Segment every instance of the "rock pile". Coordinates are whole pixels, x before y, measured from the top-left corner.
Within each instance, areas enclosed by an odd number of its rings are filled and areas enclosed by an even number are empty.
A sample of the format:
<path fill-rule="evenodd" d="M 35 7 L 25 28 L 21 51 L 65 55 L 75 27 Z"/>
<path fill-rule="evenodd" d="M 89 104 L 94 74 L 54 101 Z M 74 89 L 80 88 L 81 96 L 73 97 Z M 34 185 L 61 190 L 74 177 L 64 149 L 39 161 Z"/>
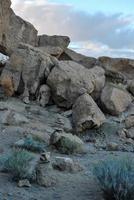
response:
<path fill-rule="evenodd" d="M 44 107 L 51 104 L 51 105 L 55 104 L 60 107 L 64 108 L 65 110 L 72 109 L 73 111 L 73 121 L 76 133 L 96 127 L 98 128 L 104 123 L 105 119 L 103 112 L 108 113 L 111 115 L 118 115 L 125 111 L 130 105 L 132 101 L 133 87 L 134 61 L 129 59 L 101 57 L 98 59 L 81 55 L 68 48 L 70 42 L 70 38 L 66 36 L 58 36 L 38 35 L 37 31 L 31 24 L 16 16 L 12 9 L 10 8 L 11 4 L 10 0 L 5 0 L 7 1 L 0 0 L 0 52 L 10 56 L 9 60 L 0 68 L 0 78 L 1 90 L 3 90 L 7 96 L 20 96 L 25 103 L 30 103 L 31 100 Z"/>
<path fill-rule="evenodd" d="M 84 172 L 84 164 L 89 170 L 90 164 L 86 163 L 88 158 L 93 159 L 89 155 L 94 154 L 98 151 L 125 151 L 134 152 L 134 106 L 133 102 L 134 90 L 134 60 L 130 59 L 102 57 L 98 58 L 88 57 L 69 49 L 70 38 L 67 36 L 57 36 L 39 35 L 33 25 L 16 16 L 12 9 L 10 0 L 0 0 L 0 52 L 9 57 L 9 60 L 0 61 L 0 141 L 0 147 L 0 153 L 7 153 L 8 158 L 0 166 L 0 172 L 6 170 L 16 178 L 16 172 L 18 177 L 18 187 L 31 187 L 31 182 L 35 182 L 41 186 L 48 187 L 53 186 L 62 179 L 67 182 L 63 177 L 74 176 L 71 174 L 83 173 L 81 177 L 85 180 L 89 175 Z M 85 155 L 83 167 L 74 158 L 79 157 L 80 162 Z M 73 191 L 77 184 L 72 187 L 70 178 L 69 184 Z M 75 180 L 77 183 L 77 177 L 75 176 Z M 54 199 L 58 197 L 54 196 Z"/>

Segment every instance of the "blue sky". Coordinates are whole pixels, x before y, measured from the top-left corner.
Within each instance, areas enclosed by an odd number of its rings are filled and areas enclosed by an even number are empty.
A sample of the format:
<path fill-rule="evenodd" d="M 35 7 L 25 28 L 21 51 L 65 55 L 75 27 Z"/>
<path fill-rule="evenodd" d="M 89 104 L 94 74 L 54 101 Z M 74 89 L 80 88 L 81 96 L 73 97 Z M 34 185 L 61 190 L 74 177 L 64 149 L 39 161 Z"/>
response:
<path fill-rule="evenodd" d="M 125 14 L 133 14 L 134 12 L 134 1 L 132 0 L 50 0 L 50 2 L 55 2 L 59 3 L 72 4 L 76 9 L 83 10 L 83 11 L 92 13 L 101 11 L 102 12 L 108 13 L 123 12 Z"/>
<path fill-rule="evenodd" d="M 70 47 L 81 53 L 85 54 L 85 55 L 97 57 L 105 55 L 105 56 L 120 57 L 129 57 L 134 58 L 134 0 L 22 0 L 12 0 L 12 6 L 16 13 L 33 24 L 34 24 L 40 34 L 56 35 L 67 35 L 71 38 L 71 42 Z"/>

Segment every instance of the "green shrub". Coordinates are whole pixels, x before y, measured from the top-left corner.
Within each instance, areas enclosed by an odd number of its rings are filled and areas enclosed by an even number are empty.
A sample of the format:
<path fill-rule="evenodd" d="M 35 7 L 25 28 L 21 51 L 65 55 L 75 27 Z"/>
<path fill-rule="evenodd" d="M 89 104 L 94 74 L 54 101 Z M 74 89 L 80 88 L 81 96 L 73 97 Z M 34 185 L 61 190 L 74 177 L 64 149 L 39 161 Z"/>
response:
<path fill-rule="evenodd" d="M 29 152 L 25 150 L 15 149 L 17 150 L 13 150 L 13 151 L 6 161 L 5 161 L 4 165 L 4 169 L 8 172 L 12 174 L 14 179 L 16 179 L 16 180 L 25 178 L 29 177 L 30 173 L 29 175 L 30 169 L 29 171 L 30 167 L 30 163 L 34 158 L 33 154 L 32 154 Z"/>
<path fill-rule="evenodd" d="M 35 152 L 39 152 L 40 153 L 44 151 L 45 147 L 44 143 L 37 140 L 30 135 L 28 136 L 24 139 L 22 144 L 17 144 L 16 142 L 16 147 L 17 145 L 20 149 L 21 148 L 31 151 Z"/>
<path fill-rule="evenodd" d="M 103 161 L 99 162 L 94 168 L 94 170 L 93 172 L 96 177 L 97 178 L 100 185 L 101 189 L 103 193 L 104 199 L 109 200 L 134 200 L 134 162 L 128 158 L 121 158 L 119 159 L 110 159 Z"/>

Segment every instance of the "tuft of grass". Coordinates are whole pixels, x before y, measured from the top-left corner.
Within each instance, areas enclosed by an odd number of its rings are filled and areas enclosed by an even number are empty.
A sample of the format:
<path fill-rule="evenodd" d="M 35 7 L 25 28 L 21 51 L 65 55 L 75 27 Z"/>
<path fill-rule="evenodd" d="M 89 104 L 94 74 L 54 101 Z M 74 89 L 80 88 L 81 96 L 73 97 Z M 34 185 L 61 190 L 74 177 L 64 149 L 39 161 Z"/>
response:
<path fill-rule="evenodd" d="M 29 151 L 36 152 L 38 153 L 39 151 L 39 153 L 44 152 L 45 148 L 45 147 L 44 143 L 38 140 L 36 139 L 38 138 L 34 138 L 34 137 L 30 135 L 28 136 L 24 139 L 24 140 L 23 144 L 19 144 L 15 145 L 18 146 L 20 148 L 25 149 Z"/>
<path fill-rule="evenodd" d="M 12 174 L 13 175 L 13 179 L 17 180 L 20 179 L 26 178 L 29 177 L 29 170 L 31 166 L 30 167 L 30 163 L 34 158 L 33 154 L 32 154 L 29 152 L 25 150 L 17 149 L 15 150 L 13 150 L 13 151 L 6 160 L 4 164 L 4 170 Z"/>
<path fill-rule="evenodd" d="M 124 157 L 126 158 L 122 158 L 118 159 L 113 158 L 103 161 L 99 162 L 94 168 L 93 172 L 97 179 L 100 185 L 101 191 L 102 189 L 104 199 L 107 200 L 134 200 L 134 163 L 131 159 Z"/>

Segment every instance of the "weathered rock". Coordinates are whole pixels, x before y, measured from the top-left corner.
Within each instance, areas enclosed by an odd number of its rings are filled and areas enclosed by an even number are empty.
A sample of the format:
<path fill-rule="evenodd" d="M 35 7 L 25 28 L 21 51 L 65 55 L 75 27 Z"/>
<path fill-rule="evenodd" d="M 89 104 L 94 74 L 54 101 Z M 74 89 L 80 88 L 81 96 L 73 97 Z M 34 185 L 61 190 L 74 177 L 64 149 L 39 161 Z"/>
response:
<path fill-rule="evenodd" d="M 130 93 L 134 96 L 134 80 L 131 80 L 128 85 L 128 89 Z"/>
<path fill-rule="evenodd" d="M 59 60 L 71 60 L 80 64 L 84 66 L 89 69 L 89 68 L 93 68 L 91 67 L 95 66 L 96 60 L 97 62 L 96 58 L 90 57 L 85 56 L 76 52 L 72 50 L 67 48 L 61 55 L 59 58 Z"/>
<path fill-rule="evenodd" d="M 31 185 L 28 179 L 22 179 L 24 180 L 19 180 L 18 185 L 18 187 L 31 187 Z"/>
<path fill-rule="evenodd" d="M 6 54 L 10 55 L 17 47 L 20 42 L 22 42 L 30 44 L 34 46 L 37 44 L 37 30 L 29 23 L 25 21 L 19 17 L 15 15 L 15 14 L 10 7 L 11 3 L 11 1 L 9 0 L 5 0 L 7 1 L 0 0 L 0 40 L 0 51 Z"/>
<path fill-rule="evenodd" d="M 128 116 L 125 120 L 125 125 L 127 129 L 128 129 L 132 127 L 134 127 L 134 115 L 132 115 Z"/>
<path fill-rule="evenodd" d="M 42 85 L 39 90 L 38 99 L 37 99 L 39 103 L 42 107 L 45 107 L 49 102 L 51 96 L 51 92 L 49 87 L 46 85 Z"/>
<path fill-rule="evenodd" d="M 39 36 L 38 37 L 38 48 L 44 52 L 48 53 L 49 54 L 58 58 L 59 58 L 65 49 L 66 49 L 70 42 L 70 38 L 66 36 L 60 36 L 56 35 L 52 36 L 45 35 L 41 35 Z"/>
<path fill-rule="evenodd" d="M 51 158 L 51 153 L 49 152 L 43 152 L 41 155 L 40 160 L 42 163 L 46 163 L 50 162 Z"/>
<path fill-rule="evenodd" d="M 106 72 L 106 75 L 110 77 L 110 75 L 113 79 L 117 79 L 119 82 L 123 82 L 126 81 L 128 79 L 133 79 L 134 75 L 134 60 L 125 58 L 116 58 L 104 57 L 100 57 L 98 60 L 98 64 L 104 68 Z"/>
<path fill-rule="evenodd" d="M 81 65 L 76 63 L 72 61 L 60 61 L 58 66 L 54 67 L 50 74 L 49 75 L 47 81 L 47 83 L 50 87 L 52 91 L 53 100 L 54 100 L 56 104 L 62 107 L 70 108 L 78 97 L 82 94 L 86 92 L 90 94 L 93 92 L 95 93 L 95 92 L 99 93 L 99 89 L 100 91 L 104 85 L 105 81 L 104 71 L 101 67 L 96 67 L 92 69 L 87 69 Z"/>
<path fill-rule="evenodd" d="M 73 172 L 77 172 L 82 170 L 82 167 L 77 163 L 79 162 L 75 162 L 73 159 L 66 157 L 56 157 L 54 162 L 52 164 L 53 168 L 58 170 L 61 171 Z"/>
<path fill-rule="evenodd" d="M 131 129 L 128 129 L 126 133 L 126 137 L 129 138 L 134 139 L 134 128 L 129 128 Z"/>
<path fill-rule="evenodd" d="M 91 96 L 86 93 L 79 97 L 78 98 L 73 106 L 73 120 L 75 127 L 76 131 L 78 132 L 82 132 L 87 129 L 93 128 L 94 127 L 98 127 L 103 124 L 104 120 L 105 122 L 105 117 L 104 115 L 92 98 Z"/>
<path fill-rule="evenodd" d="M 9 0 L 6 1 L 0 0 L 0 52 L 5 53 L 6 45 L 6 37 L 7 31 L 9 27 L 9 21 L 10 15 L 11 9 L 10 11 L 11 1 Z"/>
<path fill-rule="evenodd" d="M 63 52 L 65 50 L 61 49 L 63 48 L 50 46 L 47 46 L 43 47 L 38 47 L 39 51 L 40 49 L 41 51 L 51 55 L 52 56 L 59 58 L 59 57 Z"/>
<path fill-rule="evenodd" d="M 4 69 L 6 63 L 6 59 L 5 61 L 0 59 L 0 76 L 1 74 L 3 69 Z"/>
<path fill-rule="evenodd" d="M 105 82 L 105 73 L 103 69 L 98 66 L 96 66 L 91 69 L 91 74 L 93 74 L 94 80 L 94 90 L 91 95 L 93 98 L 93 99 L 98 100 L 96 99 L 100 98 L 101 93 L 103 88 L 104 88 Z"/>
<path fill-rule="evenodd" d="M 67 133 L 69 134 L 66 134 L 62 132 L 54 132 L 51 136 L 50 140 L 50 144 L 56 147 L 57 150 L 59 150 L 59 152 L 67 154 L 78 153 L 85 153 L 84 144 L 82 140 L 78 137 L 74 135 Z"/>
<path fill-rule="evenodd" d="M 107 84 L 109 85 L 106 85 L 102 92 L 101 97 L 101 101 L 104 107 L 105 111 L 106 111 L 110 114 L 114 115 L 118 115 L 127 109 L 127 108 L 130 104 L 132 100 L 131 96 L 127 91 L 117 87 L 111 84 Z"/>
<path fill-rule="evenodd" d="M 126 137 L 128 130 L 127 130 L 124 128 L 119 130 L 118 129 L 117 133 L 122 140 L 126 140 Z"/>
<path fill-rule="evenodd" d="M 54 172 L 53 171 L 51 164 L 47 164 L 43 165 L 45 164 L 41 164 L 39 165 L 38 165 L 36 173 L 37 173 L 37 183 L 41 186 L 46 187 L 50 187 L 55 185 L 57 181 L 57 179 Z"/>
<path fill-rule="evenodd" d="M 108 142 L 106 149 L 109 151 L 115 151 L 119 150 L 119 145 L 118 144 L 114 142 L 110 142 L 109 144 Z"/>
<path fill-rule="evenodd" d="M 62 49 L 66 49 L 68 46 L 70 42 L 70 38 L 67 36 L 56 36 L 58 35 L 51 36 L 45 35 L 41 35 L 39 36 L 38 37 L 38 46 L 41 47 L 51 46 L 54 47 L 60 47 Z"/>
<path fill-rule="evenodd" d="M 38 89 L 40 85 L 42 80 L 45 81 L 45 80 L 49 74 L 54 65 L 55 65 L 56 59 L 54 59 L 47 54 L 45 54 L 33 47 L 29 45 L 23 44 L 21 44 L 17 50 L 11 55 L 9 62 L 5 67 L 2 73 L 1 78 L 1 83 L 4 88 L 10 88 L 19 94 L 22 94 L 23 98 L 29 98 L 29 95 L 35 96 Z M 5 80 L 8 80 L 9 86 L 7 83 Z"/>

